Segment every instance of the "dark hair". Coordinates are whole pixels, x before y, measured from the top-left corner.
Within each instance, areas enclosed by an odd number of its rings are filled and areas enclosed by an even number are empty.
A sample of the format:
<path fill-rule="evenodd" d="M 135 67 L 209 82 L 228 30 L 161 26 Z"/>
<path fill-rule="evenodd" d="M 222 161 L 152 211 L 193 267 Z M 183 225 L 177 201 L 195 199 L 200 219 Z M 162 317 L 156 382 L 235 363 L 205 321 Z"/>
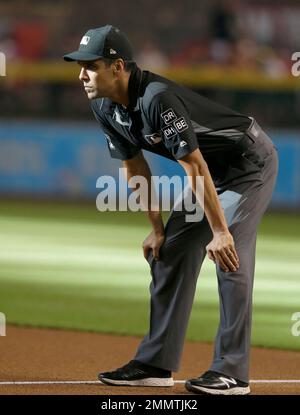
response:
<path fill-rule="evenodd" d="M 124 61 L 124 68 L 126 72 L 130 72 L 136 67 L 136 63 L 133 61 Z M 105 64 L 106 67 L 110 66 L 112 64 L 116 61 L 116 59 L 110 58 L 101 58 Z"/>

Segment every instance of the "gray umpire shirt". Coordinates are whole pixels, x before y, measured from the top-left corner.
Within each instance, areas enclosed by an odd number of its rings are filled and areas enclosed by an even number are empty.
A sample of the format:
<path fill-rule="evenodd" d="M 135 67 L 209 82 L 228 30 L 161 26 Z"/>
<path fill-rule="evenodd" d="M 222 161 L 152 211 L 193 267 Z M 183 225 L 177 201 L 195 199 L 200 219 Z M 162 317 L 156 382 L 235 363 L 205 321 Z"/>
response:
<path fill-rule="evenodd" d="M 130 75 L 129 84 L 129 105 L 126 109 L 123 105 L 114 102 L 107 98 L 95 99 L 91 101 L 92 110 L 102 129 L 106 138 L 111 157 L 122 160 L 131 159 L 142 149 L 149 151 L 176 161 L 199 148 L 207 164 L 216 187 L 224 187 L 233 180 L 245 177 L 256 172 L 259 168 L 253 163 L 241 163 L 241 155 L 251 144 L 251 140 L 246 135 L 252 119 L 204 97 L 197 93 L 149 71 L 143 71 L 136 66 Z"/>

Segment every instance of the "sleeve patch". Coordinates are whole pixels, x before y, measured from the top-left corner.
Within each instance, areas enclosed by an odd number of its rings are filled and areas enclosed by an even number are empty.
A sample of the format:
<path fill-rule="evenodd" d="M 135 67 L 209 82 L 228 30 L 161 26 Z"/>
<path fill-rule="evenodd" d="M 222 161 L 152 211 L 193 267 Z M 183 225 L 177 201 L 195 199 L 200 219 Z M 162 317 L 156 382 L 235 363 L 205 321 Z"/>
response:
<path fill-rule="evenodd" d="M 160 114 L 163 119 L 165 124 L 170 124 L 177 119 L 177 117 L 173 109 L 171 108 L 167 109 L 167 110 Z"/>
<path fill-rule="evenodd" d="M 160 134 L 158 133 L 153 133 L 155 134 L 146 135 L 144 136 L 147 142 L 152 145 L 155 144 L 156 144 L 162 141 L 162 138 Z"/>
<path fill-rule="evenodd" d="M 162 130 L 166 138 L 166 139 L 170 139 L 176 135 L 177 133 L 176 129 L 174 128 L 176 127 L 174 127 L 170 125 L 171 126 L 164 127 Z"/>
<path fill-rule="evenodd" d="M 184 117 L 180 117 L 182 118 L 177 119 L 173 124 L 178 132 L 179 133 L 180 133 L 188 129 L 188 125 L 187 122 L 186 122 Z"/>

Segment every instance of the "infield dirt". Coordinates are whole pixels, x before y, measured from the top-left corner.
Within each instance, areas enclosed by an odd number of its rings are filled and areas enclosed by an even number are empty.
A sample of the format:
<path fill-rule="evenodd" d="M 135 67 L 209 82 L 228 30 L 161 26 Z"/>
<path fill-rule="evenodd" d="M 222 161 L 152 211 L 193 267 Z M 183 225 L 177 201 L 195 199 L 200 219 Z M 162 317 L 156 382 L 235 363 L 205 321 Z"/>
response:
<path fill-rule="evenodd" d="M 132 359 L 141 338 L 86 332 L 7 326 L 6 337 L 0 337 L 0 394 L 46 394 L 61 395 L 65 394 L 134 395 L 151 395 L 168 394 L 172 395 L 193 394 L 186 391 L 183 383 L 175 383 L 174 387 L 169 388 L 123 387 L 112 387 L 100 384 L 18 385 L 3 385 L 1 382 L 10 381 L 97 381 L 97 374 L 101 371 L 116 369 Z M 258 348 L 252 348 L 250 380 L 300 380 L 300 352 Z M 211 360 L 213 348 L 212 344 L 185 342 L 180 371 L 172 373 L 174 380 L 184 380 L 198 376 L 207 369 Z M 300 394 L 300 383 L 285 383 L 251 383 L 251 394 Z"/>

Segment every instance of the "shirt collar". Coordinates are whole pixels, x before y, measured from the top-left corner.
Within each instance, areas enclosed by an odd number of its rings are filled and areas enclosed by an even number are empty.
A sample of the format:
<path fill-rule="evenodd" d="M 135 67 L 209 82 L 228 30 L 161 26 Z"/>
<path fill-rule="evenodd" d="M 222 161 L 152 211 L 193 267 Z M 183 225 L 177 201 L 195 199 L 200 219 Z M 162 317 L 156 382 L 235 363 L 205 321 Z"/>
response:
<path fill-rule="evenodd" d="M 129 104 L 127 108 L 128 112 L 135 111 L 140 108 L 139 107 L 138 98 L 140 94 L 142 79 L 142 72 L 140 68 L 136 65 L 135 66 L 133 70 L 132 70 L 129 78 L 128 87 Z"/>

